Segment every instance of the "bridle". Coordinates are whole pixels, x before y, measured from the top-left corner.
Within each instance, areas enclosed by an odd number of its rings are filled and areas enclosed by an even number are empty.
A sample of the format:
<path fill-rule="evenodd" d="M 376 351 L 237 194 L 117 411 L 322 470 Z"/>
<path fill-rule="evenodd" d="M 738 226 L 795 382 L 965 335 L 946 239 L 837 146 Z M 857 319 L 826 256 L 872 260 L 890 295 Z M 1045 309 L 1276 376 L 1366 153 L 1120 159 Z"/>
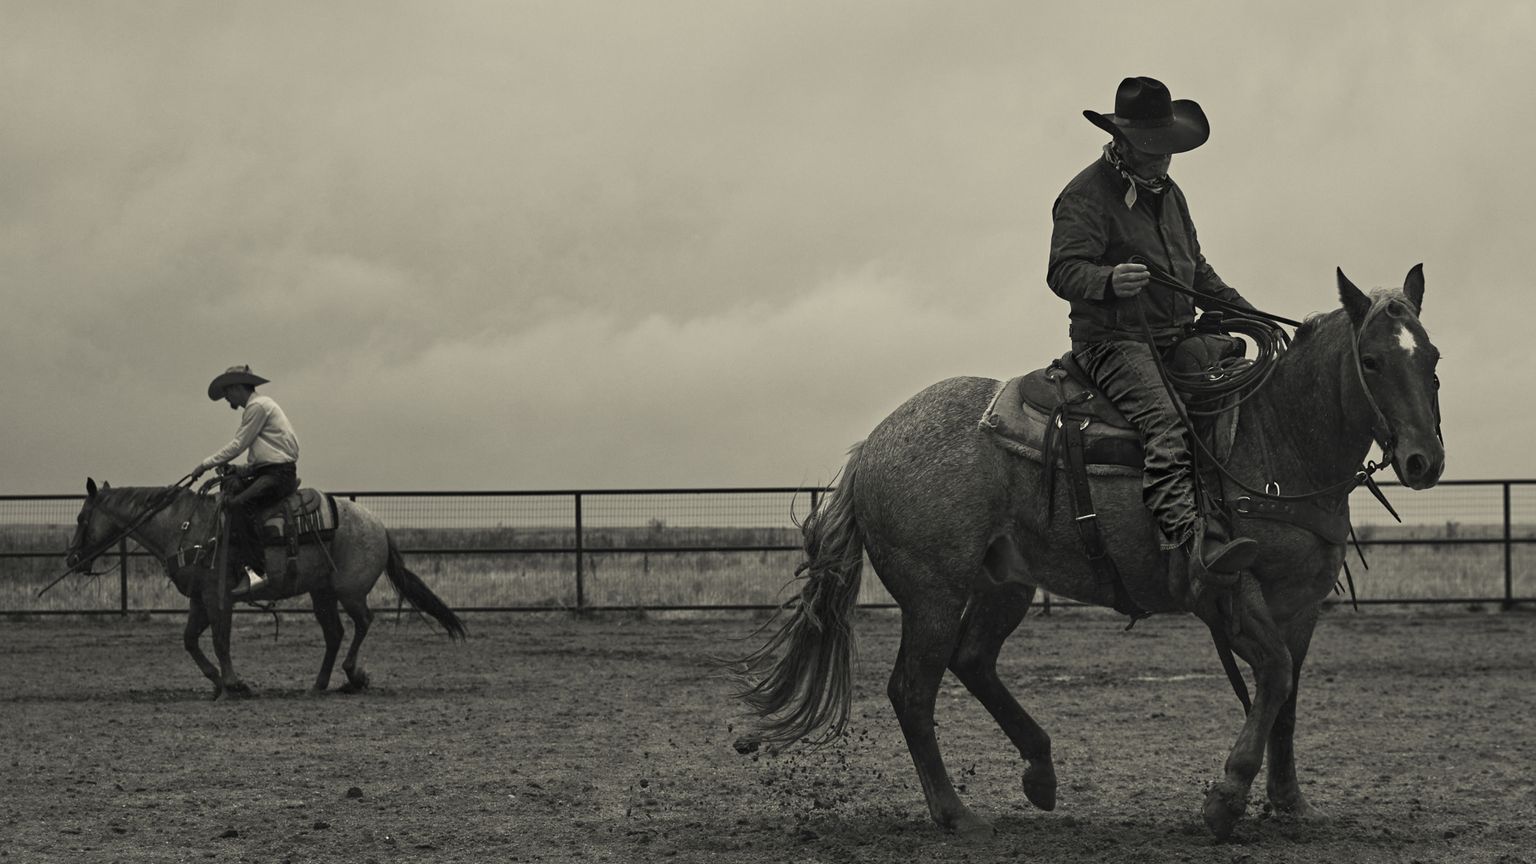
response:
<path fill-rule="evenodd" d="M 1345 495 L 1362 485 L 1366 486 L 1383 506 L 1396 518 L 1401 519 L 1371 476 L 1392 463 L 1397 436 L 1366 381 L 1359 343 L 1368 326 L 1387 304 L 1378 302 L 1370 308 L 1350 341 L 1354 372 L 1372 413 L 1372 437 L 1383 450 L 1383 459 L 1379 462 L 1368 460 L 1349 478 L 1312 491 L 1296 494 L 1281 494 L 1277 484 L 1267 484 L 1264 489 L 1255 488 L 1234 475 L 1196 435 L 1189 436 L 1205 459 L 1215 466 L 1225 478 L 1250 495 L 1278 502 L 1300 502 Z M 1185 286 L 1160 270 L 1141 255 L 1131 257 L 1131 262 L 1146 265 L 1151 281 L 1174 292 L 1194 298 L 1203 306 L 1219 309 L 1239 318 L 1260 319 L 1278 331 L 1277 323 L 1300 327 L 1300 322 L 1255 309 L 1248 309 Z M 1141 294 L 1137 296 L 1143 336 L 1153 349 L 1152 353 L 1164 384 L 1169 390 L 1187 428 L 1193 428 L 1153 341 Z M 1434 407 L 1438 435 L 1440 417 L 1436 392 Z M 1256 386 L 1262 386 L 1268 378 L 1266 373 Z"/>
<path fill-rule="evenodd" d="M 96 496 L 88 496 L 88 508 L 81 514 L 81 524 L 78 539 L 65 551 L 67 567 L 63 573 L 38 592 L 39 598 L 71 573 L 80 573 L 87 576 L 102 575 L 103 571 L 93 571 L 86 568 L 99 557 L 130 536 L 157 514 L 171 505 L 182 491 L 190 486 L 193 480 L 192 474 L 188 474 L 170 486 L 161 489 L 142 512 L 126 520 L 120 520 L 110 511 L 105 511 L 105 518 L 121 526 L 107 538 L 94 544 L 86 550 L 80 550 L 75 547 L 85 539 L 97 506 Z"/>

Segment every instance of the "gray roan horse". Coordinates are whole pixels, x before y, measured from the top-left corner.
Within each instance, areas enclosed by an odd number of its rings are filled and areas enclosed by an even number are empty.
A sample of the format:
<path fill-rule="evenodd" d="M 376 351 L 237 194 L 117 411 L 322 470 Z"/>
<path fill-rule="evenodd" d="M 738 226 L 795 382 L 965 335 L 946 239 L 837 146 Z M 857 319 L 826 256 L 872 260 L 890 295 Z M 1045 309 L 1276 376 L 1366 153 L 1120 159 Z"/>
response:
<path fill-rule="evenodd" d="M 991 825 L 957 798 L 935 739 L 934 701 L 946 668 L 985 706 L 1023 758 L 1022 790 L 1035 807 L 1053 809 L 1057 784 L 1049 736 L 1014 698 L 995 670 L 1000 647 L 1024 617 L 1038 587 L 1063 597 L 1107 607 L 1113 598 L 1096 581 L 1078 538 L 1065 482 L 1058 482 L 1049 523 L 1039 467 L 998 447 L 977 424 L 1001 384 L 988 378 L 960 377 L 934 384 L 902 404 L 853 449 L 836 488 L 804 521 L 804 584 L 780 630 L 739 666 L 747 686 L 741 696 L 759 723 L 751 738 L 777 748 L 801 739 L 823 742 L 843 732 L 850 712 L 851 623 L 865 554 L 901 610 L 901 642 L 887 691 L 913 758 L 931 816 L 941 826 L 967 836 L 990 834 Z M 1279 357 L 1267 383 L 1243 404 L 1228 470 L 1246 486 L 1298 494 L 1337 487 L 1320 501 L 1347 521 L 1348 493 L 1374 440 L 1382 443 L 1401 482 L 1414 489 L 1431 488 L 1442 475 L 1444 452 L 1438 429 L 1438 353 L 1418 320 L 1425 287 L 1421 267 L 1414 267 L 1402 288 L 1367 295 L 1337 273 L 1342 308 L 1314 317 L 1299 328 L 1291 347 Z M 1204 801 L 1203 817 L 1216 837 L 1226 838 L 1245 810 L 1248 792 L 1268 751 L 1267 797 L 1276 811 L 1301 818 L 1317 817 L 1297 781 L 1293 748 L 1297 685 L 1321 604 L 1338 580 L 1345 548 L 1293 523 L 1244 519 L 1238 529 L 1260 542 L 1260 557 L 1233 590 L 1227 615 L 1209 598 L 1191 607 L 1171 594 L 1154 524 L 1143 506 L 1139 478 L 1105 476 L 1093 478 L 1093 495 L 1106 543 L 1136 604 L 1151 612 L 1191 612 L 1229 632 L 1232 650 L 1253 668 L 1255 698 L 1223 770 Z"/>
<path fill-rule="evenodd" d="M 88 478 L 87 497 L 78 516 L 76 532 L 66 557 L 70 569 L 82 569 L 94 555 L 86 552 L 109 544 L 123 531 L 162 563 L 178 590 L 191 601 L 183 643 L 203 674 L 214 683 L 214 694 L 249 695 L 251 689 L 236 675 L 230 655 L 231 603 L 225 580 L 214 576 L 225 571 L 223 553 L 197 556 L 192 563 L 183 563 L 186 551 L 216 535 L 217 499 L 177 487 L 98 487 Z M 325 652 L 313 690 L 327 689 L 343 633 L 338 603 L 354 622 L 352 642 L 342 666 L 348 680 L 341 690 L 354 693 L 367 687 L 369 678 L 358 664 L 358 653 L 373 618 L 366 599 L 381 573 L 385 573 L 405 601 L 439 621 L 451 638 L 465 635 L 461 621 L 404 563 L 383 523 L 373 514 L 354 502 L 337 498 L 337 532 L 325 547 L 312 543 L 301 544 L 296 578 L 282 595 L 262 595 L 257 599 L 278 599 L 308 593 L 325 639 Z M 212 623 L 217 668 L 200 649 L 199 639 Z M 268 548 L 268 573 L 281 573 L 286 552 L 279 548 Z M 144 514 L 167 501 L 167 505 L 136 527 Z"/>

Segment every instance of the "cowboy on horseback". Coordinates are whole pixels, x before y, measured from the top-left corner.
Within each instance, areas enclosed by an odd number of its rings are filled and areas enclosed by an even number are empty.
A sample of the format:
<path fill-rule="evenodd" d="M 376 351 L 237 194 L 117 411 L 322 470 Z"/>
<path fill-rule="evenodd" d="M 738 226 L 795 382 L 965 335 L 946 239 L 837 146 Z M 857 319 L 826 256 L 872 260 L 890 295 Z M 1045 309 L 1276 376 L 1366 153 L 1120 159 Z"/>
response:
<path fill-rule="evenodd" d="M 292 425 L 279 405 L 271 397 L 255 393 L 255 388 L 269 381 L 251 372 L 248 365 L 232 366 L 209 382 L 207 393 L 211 401 L 226 400 L 231 409 L 243 410 L 236 436 L 222 448 L 197 464 L 192 473 L 194 479 L 210 469 L 230 464 L 241 452 L 247 452 L 247 464 L 235 471 L 236 483 L 227 482 L 225 501 L 231 546 L 228 557 L 232 578 L 245 577 L 234 591 L 247 594 L 265 583 L 265 556 L 256 519 L 263 507 L 280 502 L 299 488 L 296 469 L 299 447 Z"/>
<path fill-rule="evenodd" d="M 1192 100 L 1172 100 L 1164 84 L 1148 77 L 1131 77 L 1119 83 L 1113 115 L 1084 110 L 1084 117 L 1113 136 L 1099 157 L 1068 184 L 1053 204 L 1053 228 L 1047 278 L 1051 291 L 1071 303 L 1070 334 L 1074 358 L 1141 434 L 1144 450 L 1143 500 L 1154 515 L 1168 560 L 1172 586 L 1187 578 L 1188 589 L 1197 597 L 1212 587 L 1229 587 L 1256 556 L 1257 544 L 1250 538 L 1229 538 L 1219 520 L 1206 519 L 1197 503 L 1189 434 L 1173 395 L 1161 382 L 1154 350 L 1167 360 L 1194 322 L 1195 301 L 1156 283 L 1146 262 L 1197 291 L 1249 309 L 1251 305 L 1220 278 L 1202 254 L 1182 190 L 1166 175 L 1173 154 L 1194 150 L 1209 138 L 1209 124 L 1200 106 Z"/>

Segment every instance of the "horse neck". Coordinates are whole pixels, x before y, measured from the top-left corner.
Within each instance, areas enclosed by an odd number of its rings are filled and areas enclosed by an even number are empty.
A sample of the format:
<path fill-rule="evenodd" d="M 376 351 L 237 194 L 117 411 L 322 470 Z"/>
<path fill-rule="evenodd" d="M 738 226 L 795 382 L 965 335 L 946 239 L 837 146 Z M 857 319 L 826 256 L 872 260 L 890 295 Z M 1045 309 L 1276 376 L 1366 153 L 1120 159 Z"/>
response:
<path fill-rule="evenodd" d="M 142 547 L 158 558 L 164 559 L 174 552 L 181 532 L 180 527 L 184 522 L 195 519 L 200 497 L 190 492 L 179 489 L 173 502 L 132 531 L 129 536 Z M 156 502 L 164 487 L 122 487 L 102 491 L 102 504 L 119 530 L 131 524 Z"/>
<path fill-rule="evenodd" d="M 1258 479 L 1278 482 L 1284 494 L 1302 493 L 1347 480 L 1365 460 L 1372 442 L 1370 410 L 1360 396 L 1352 344 L 1354 332 L 1344 311 L 1338 309 L 1310 323 L 1309 330 L 1277 361 L 1274 373 L 1243 416 L 1251 444 L 1262 442 L 1258 447 L 1244 448 L 1269 476 Z"/>

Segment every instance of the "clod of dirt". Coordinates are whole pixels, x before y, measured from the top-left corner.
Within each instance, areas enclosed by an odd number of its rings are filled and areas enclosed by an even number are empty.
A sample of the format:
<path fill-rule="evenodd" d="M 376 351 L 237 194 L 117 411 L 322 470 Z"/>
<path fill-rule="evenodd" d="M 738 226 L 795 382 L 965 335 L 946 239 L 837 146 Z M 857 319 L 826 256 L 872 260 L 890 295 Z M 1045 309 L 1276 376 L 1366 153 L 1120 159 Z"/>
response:
<path fill-rule="evenodd" d="M 733 747 L 737 753 L 744 755 L 757 752 L 760 746 L 760 741 L 756 739 L 746 736 L 742 736 L 737 738 L 733 743 Z"/>
<path fill-rule="evenodd" d="M 239 834 L 238 830 L 232 828 L 226 830 L 219 835 L 221 839 L 229 839 L 238 838 Z"/>
<path fill-rule="evenodd" d="M 352 786 L 347 789 L 344 796 L 348 799 L 361 799 L 363 796 L 363 792 L 360 787 Z"/>
<path fill-rule="evenodd" d="M 312 825 L 313 830 L 325 830 L 331 827 L 329 822 L 322 820 L 316 820 Z"/>

